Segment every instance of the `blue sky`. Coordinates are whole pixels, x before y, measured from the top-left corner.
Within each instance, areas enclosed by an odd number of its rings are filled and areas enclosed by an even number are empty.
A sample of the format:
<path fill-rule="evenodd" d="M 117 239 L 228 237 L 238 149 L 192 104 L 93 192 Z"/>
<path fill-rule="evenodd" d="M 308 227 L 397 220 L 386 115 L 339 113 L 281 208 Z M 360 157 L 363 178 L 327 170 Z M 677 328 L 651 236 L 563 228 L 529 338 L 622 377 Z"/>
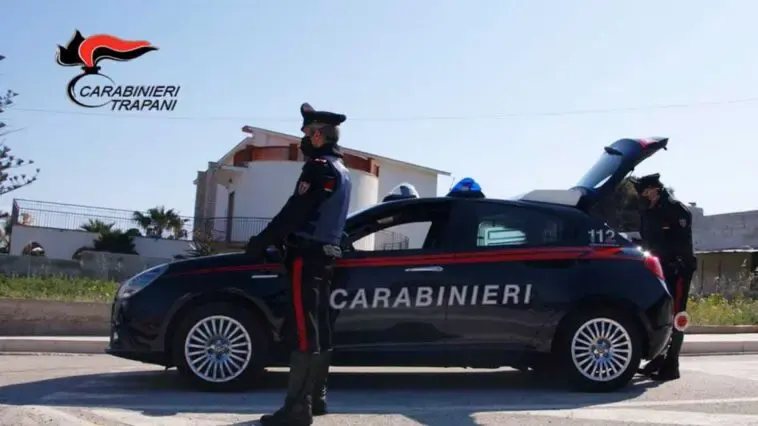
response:
<path fill-rule="evenodd" d="M 7 137 L 7 143 L 21 156 L 34 159 L 43 169 L 38 182 L 1 199 L 0 207 L 7 207 L 13 197 L 142 210 L 161 203 L 192 215 L 195 174 L 242 140 L 241 126 L 247 124 L 295 134 L 299 129 L 299 105 L 306 100 L 317 107 L 347 114 L 342 143 L 347 146 L 452 172 L 455 177 L 473 176 L 491 197 L 506 197 L 534 188 L 565 188 L 575 183 L 608 143 L 621 137 L 670 136 L 670 149 L 651 158 L 638 172 L 660 172 L 682 201 L 696 201 L 708 214 L 758 208 L 758 200 L 748 194 L 758 178 L 754 140 L 758 135 L 758 102 L 728 102 L 758 97 L 758 56 L 755 52 L 757 2 L 688 0 L 619 2 L 592 0 L 469 1 L 419 0 L 219 1 L 27 1 L 4 6 L 0 71 L 0 87 L 19 91 L 17 108 L 4 115 L 10 125 L 23 130 Z M 103 62 L 109 76 L 121 84 L 182 84 L 181 95 L 175 112 L 130 114 L 83 109 L 68 102 L 64 88 L 76 70 L 55 64 L 56 44 L 66 44 L 76 28 L 86 36 L 104 32 L 128 39 L 147 39 L 161 49 L 128 63 Z M 688 103 L 690 108 L 649 109 L 609 113 L 569 114 L 569 112 Z M 453 182 L 442 179 L 442 192 Z"/>

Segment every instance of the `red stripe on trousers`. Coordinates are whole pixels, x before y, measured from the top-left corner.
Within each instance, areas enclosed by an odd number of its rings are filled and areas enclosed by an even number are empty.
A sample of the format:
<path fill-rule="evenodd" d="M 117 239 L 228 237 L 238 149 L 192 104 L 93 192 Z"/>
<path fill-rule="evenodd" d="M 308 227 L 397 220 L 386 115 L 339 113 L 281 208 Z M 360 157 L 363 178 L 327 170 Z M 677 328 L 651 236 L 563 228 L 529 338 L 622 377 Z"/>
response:
<path fill-rule="evenodd" d="M 292 284 L 292 295 L 297 329 L 297 333 L 300 351 L 304 352 L 307 351 L 308 346 L 302 297 L 302 282 L 303 262 L 302 258 L 297 258 L 293 261 Z"/>
<path fill-rule="evenodd" d="M 675 304 L 674 308 L 675 314 L 683 311 L 682 306 L 683 289 L 684 281 L 682 277 L 678 277 L 675 286 Z"/>

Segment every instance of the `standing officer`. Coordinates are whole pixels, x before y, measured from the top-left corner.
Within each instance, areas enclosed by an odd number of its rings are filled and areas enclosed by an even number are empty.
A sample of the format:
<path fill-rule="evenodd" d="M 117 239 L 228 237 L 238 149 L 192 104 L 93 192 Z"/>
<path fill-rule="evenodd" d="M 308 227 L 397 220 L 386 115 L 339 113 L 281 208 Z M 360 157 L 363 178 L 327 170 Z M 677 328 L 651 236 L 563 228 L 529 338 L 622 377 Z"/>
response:
<path fill-rule="evenodd" d="M 694 254 L 692 238 L 692 215 L 685 205 L 677 200 L 667 191 L 659 180 L 660 174 L 656 173 L 633 180 L 632 182 L 644 205 L 641 215 L 641 236 L 646 248 L 661 260 L 667 285 L 674 298 L 674 313 L 685 312 L 692 278 L 696 267 L 696 259 Z M 672 334 L 670 345 L 665 355 L 660 355 L 647 364 L 639 373 L 661 381 L 677 380 L 680 376 L 679 367 L 679 358 L 684 336 L 682 332 L 675 329 Z"/>
<path fill-rule="evenodd" d="M 273 414 L 263 416 L 260 420 L 263 425 L 312 425 L 312 415 L 326 414 L 326 384 L 332 351 L 329 296 L 335 260 L 341 256 L 340 244 L 347 216 L 351 190 L 351 181 L 337 144 L 340 132 L 339 125 L 347 119 L 345 115 L 315 110 L 307 102 L 301 106 L 303 136 L 299 149 L 307 157 L 294 191 L 282 209 L 261 233 L 250 238 L 245 251 L 252 256 L 259 255 L 271 244 L 284 244 L 286 253 L 285 265 L 290 278 L 298 347 L 291 354 L 288 392 L 283 407 Z"/>

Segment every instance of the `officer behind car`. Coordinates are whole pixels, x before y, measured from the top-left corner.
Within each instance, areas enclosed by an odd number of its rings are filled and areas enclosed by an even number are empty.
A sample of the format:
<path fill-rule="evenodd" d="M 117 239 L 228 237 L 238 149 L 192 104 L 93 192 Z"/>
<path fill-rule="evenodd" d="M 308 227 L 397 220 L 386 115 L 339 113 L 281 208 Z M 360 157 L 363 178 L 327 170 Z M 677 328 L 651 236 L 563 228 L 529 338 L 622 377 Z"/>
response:
<path fill-rule="evenodd" d="M 685 205 L 673 198 L 660 182 L 658 173 L 632 180 L 644 206 L 641 215 L 641 236 L 645 246 L 661 261 L 667 285 L 674 298 L 674 313 L 685 312 L 690 290 L 691 280 L 696 267 L 692 238 L 692 215 Z M 679 357 L 684 337 L 682 332 L 675 329 L 667 352 L 655 358 L 642 369 L 639 373 L 661 381 L 675 380 L 680 377 L 679 366 Z"/>
<path fill-rule="evenodd" d="M 258 256 L 271 244 L 283 245 L 285 249 L 285 265 L 290 277 L 298 348 L 292 352 L 288 393 L 283 407 L 273 414 L 263 416 L 260 421 L 264 425 L 311 425 L 313 415 L 326 414 L 326 385 L 332 350 L 329 297 L 335 259 L 341 256 L 340 244 L 344 230 L 350 200 L 351 184 L 349 173 L 342 161 L 342 156 L 337 145 L 340 131 L 338 126 L 346 120 L 345 115 L 315 110 L 306 103 L 301 106 L 303 121 L 301 129 L 305 136 L 301 140 L 300 149 L 307 158 L 292 194 L 282 209 L 259 235 L 251 237 L 246 248 L 248 254 Z"/>

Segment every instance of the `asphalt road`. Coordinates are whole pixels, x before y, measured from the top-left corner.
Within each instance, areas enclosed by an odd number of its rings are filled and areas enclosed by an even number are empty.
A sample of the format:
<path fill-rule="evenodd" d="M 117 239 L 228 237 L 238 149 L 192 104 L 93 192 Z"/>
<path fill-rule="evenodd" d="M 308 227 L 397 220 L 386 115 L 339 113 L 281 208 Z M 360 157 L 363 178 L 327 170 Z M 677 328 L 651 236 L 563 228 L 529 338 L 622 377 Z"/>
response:
<path fill-rule="evenodd" d="M 663 384 L 641 381 L 623 392 L 600 395 L 573 393 L 552 387 L 527 375 L 506 369 L 494 371 L 447 369 L 336 369 L 332 376 L 331 406 L 336 413 L 316 419 L 315 425 L 440 425 L 596 425 L 647 424 L 670 425 L 758 425 L 758 355 L 736 355 L 732 356 L 688 357 L 683 360 L 683 379 Z M 109 426 L 138 425 L 227 426 L 254 425 L 261 414 L 277 408 L 283 400 L 286 373 L 271 372 L 263 389 L 241 393 L 211 394 L 192 391 L 181 384 L 175 372 L 100 355 L 1 355 L 0 360 L 0 425 L 19 426 L 44 425 Z"/>

